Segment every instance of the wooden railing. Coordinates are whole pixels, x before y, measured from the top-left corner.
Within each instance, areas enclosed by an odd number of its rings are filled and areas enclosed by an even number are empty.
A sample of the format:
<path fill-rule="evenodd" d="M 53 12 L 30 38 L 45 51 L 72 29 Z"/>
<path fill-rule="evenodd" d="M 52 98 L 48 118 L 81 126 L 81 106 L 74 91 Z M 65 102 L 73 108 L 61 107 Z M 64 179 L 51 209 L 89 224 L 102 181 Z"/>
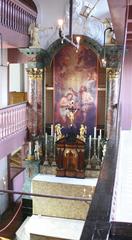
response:
<path fill-rule="evenodd" d="M 22 103 L 22 104 L 6 106 L 8 107 L 0 109 L 0 141 L 4 140 L 5 139 L 9 136 L 21 131 L 27 128 L 27 105 L 26 103 Z"/>
<path fill-rule="evenodd" d="M 99 177 L 93 198 L 88 213 L 80 240 L 108 240 L 110 236 L 112 227 L 112 223 L 110 220 L 111 206 L 114 187 L 115 177 L 117 162 L 118 151 L 118 147 L 120 136 L 120 121 L 119 121 L 117 113 L 116 114 L 115 118 L 116 124 L 112 124 L 117 128 L 113 128 L 111 132 L 111 139 L 108 140 L 106 153 L 100 173 Z"/>
<path fill-rule="evenodd" d="M 23 34 L 27 34 L 28 32 L 28 28 L 30 24 L 31 23 L 36 21 L 36 19 L 37 13 L 19 1 L 17 0 L 0 0 L 0 24 L 10 29 L 18 32 Z"/>

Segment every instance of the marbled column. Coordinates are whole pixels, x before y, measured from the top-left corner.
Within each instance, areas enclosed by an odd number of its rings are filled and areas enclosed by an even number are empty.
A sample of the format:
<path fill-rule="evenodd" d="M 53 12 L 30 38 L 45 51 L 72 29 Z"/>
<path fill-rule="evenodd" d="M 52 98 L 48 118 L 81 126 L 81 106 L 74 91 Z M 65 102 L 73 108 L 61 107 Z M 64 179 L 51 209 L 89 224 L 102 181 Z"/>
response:
<path fill-rule="evenodd" d="M 28 122 L 29 136 L 38 136 L 38 135 L 42 134 L 43 130 L 42 129 L 42 120 L 43 122 L 42 113 L 42 94 L 43 90 L 42 86 L 43 76 L 43 69 L 32 68 L 27 70 L 28 74 L 28 80 L 29 78 L 28 85 L 28 101 L 29 105 L 28 112 Z"/>
<path fill-rule="evenodd" d="M 116 106 L 118 102 L 119 90 L 119 89 L 120 71 L 118 69 L 114 68 L 109 68 L 106 73 L 107 75 L 107 96 L 106 113 L 106 136 L 109 140 L 111 133 L 111 129 L 116 127 L 116 123 L 115 108 L 114 106 Z"/>
<path fill-rule="evenodd" d="M 37 126 L 37 130 L 39 135 L 43 135 L 43 115 L 42 117 L 43 113 L 42 115 L 43 111 L 43 96 L 44 98 L 43 93 L 43 81 L 42 83 L 43 79 L 43 75 L 41 75 L 41 76 L 37 81 L 37 115 L 38 119 Z"/>

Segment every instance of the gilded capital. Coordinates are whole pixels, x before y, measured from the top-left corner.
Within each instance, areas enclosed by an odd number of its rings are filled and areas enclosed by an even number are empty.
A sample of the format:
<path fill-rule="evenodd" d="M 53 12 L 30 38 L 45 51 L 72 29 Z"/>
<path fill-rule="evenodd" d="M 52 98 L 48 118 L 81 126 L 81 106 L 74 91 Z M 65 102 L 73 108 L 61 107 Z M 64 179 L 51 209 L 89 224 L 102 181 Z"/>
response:
<path fill-rule="evenodd" d="M 32 69 L 27 69 L 28 78 L 32 80 L 41 80 L 43 77 L 43 69 L 35 68 L 30 68 Z"/>

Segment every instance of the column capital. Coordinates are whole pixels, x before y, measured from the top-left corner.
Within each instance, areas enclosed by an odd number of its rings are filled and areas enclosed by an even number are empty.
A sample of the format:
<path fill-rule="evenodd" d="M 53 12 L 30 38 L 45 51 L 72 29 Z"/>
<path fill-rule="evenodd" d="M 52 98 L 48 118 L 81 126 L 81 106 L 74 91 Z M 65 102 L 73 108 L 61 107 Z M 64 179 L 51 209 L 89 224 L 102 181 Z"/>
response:
<path fill-rule="evenodd" d="M 48 51 L 45 50 L 41 48 L 19 48 L 19 51 L 29 58 L 28 67 L 29 68 L 44 68 L 46 66 L 50 64 L 50 57 Z"/>

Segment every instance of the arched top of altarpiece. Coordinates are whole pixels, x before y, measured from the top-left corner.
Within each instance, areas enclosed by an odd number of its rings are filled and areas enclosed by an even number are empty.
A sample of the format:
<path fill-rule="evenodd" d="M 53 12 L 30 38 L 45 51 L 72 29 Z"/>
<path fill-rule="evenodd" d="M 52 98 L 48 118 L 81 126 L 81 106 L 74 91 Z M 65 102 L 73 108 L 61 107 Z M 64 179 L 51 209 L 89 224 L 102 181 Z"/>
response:
<path fill-rule="evenodd" d="M 50 45 L 46 50 L 42 49 L 38 49 L 26 48 L 19 49 L 23 54 L 29 57 L 28 67 L 31 68 L 35 67 L 40 68 L 42 68 L 48 66 L 52 64 L 53 59 L 58 52 L 63 48 L 69 44 L 65 40 L 63 44 L 62 45 L 60 39 L 58 39 Z M 119 68 L 121 64 L 122 54 L 123 50 L 122 46 L 114 45 L 108 45 L 106 46 L 105 47 L 105 57 L 107 65 L 106 68 Z M 99 61 L 101 64 L 101 60 L 104 56 L 104 47 L 102 46 L 93 39 L 90 38 L 86 36 L 82 36 L 81 38 L 80 45 L 85 46 L 87 47 L 85 48 L 89 48 L 96 54 Z"/>
<path fill-rule="evenodd" d="M 101 61 L 103 54 L 103 47 L 93 39 L 90 38 L 86 36 L 81 35 L 83 36 L 81 36 L 80 45 L 85 46 L 88 48 L 89 48 L 96 54 L 99 61 Z M 58 52 L 63 48 L 68 45 L 70 44 L 68 43 L 64 40 L 64 42 L 62 45 L 60 39 L 58 39 L 50 45 L 47 50 L 49 57 L 50 61 L 51 59 L 50 64 L 51 64 L 53 59 Z M 74 36 L 75 38 L 75 35 Z"/>

